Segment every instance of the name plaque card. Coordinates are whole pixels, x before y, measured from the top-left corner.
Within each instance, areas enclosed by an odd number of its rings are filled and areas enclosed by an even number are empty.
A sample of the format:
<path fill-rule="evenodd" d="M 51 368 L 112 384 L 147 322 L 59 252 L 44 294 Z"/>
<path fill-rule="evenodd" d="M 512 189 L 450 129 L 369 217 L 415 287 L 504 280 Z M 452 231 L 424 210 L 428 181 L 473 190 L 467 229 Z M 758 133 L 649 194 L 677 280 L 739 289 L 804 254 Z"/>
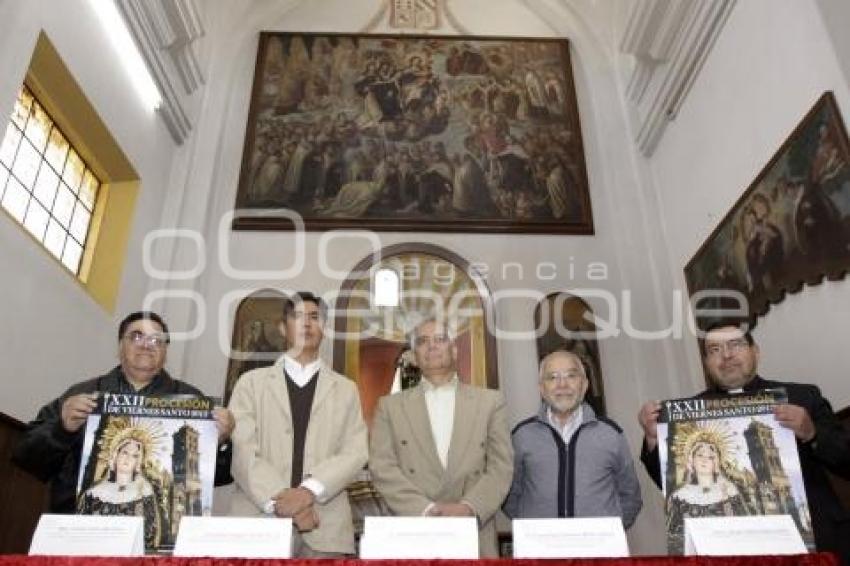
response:
<path fill-rule="evenodd" d="M 29 551 L 29 555 L 106 556 L 134 557 L 144 555 L 144 521 L 142 517 L 44 514 L 40 519 L 33 537 Z"/>
<path fill-rule="evenodd" d="M 796 525 L 790 515 L 778 515 L 689 518 L 685 518 L 685 555 L 759 555 L 806 554 L 807 550 Z"/>
<path fill-rule="evenodd" d="M 364 523 L 364 534 L 360 543 L 360 557 L 369 559 L 479 559 L 477 520 L 472 517 L 366 517 Z"/>
<path fill-rule="evenodd" d="M 288 518 L 213 517 L 185 516 L 181 521 L 174 549 L 174 556 L 191 557 L 209 556 L 214 557 L 270 558 L 291 558 L 292 520 Z"/>
<path fill-rule="evenodd" d="M 629 551 L 621 519 L 617 517 L 603 517 L 597 518 L 531 519 L 516 519 L 512 521 L 513 539 L 513 558 L 629 557 Z"/>

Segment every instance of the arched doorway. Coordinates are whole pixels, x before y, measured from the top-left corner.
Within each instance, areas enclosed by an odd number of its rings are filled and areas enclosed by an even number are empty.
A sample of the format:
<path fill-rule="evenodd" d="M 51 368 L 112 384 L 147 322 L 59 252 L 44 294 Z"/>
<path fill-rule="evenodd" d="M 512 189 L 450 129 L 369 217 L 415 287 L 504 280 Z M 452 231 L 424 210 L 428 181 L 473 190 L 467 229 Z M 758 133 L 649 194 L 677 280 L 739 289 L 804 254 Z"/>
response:
<path fill-rule="evenodd" d="M 458 375 L 462 381 L 484 387 L 499 388 L 495 336 L 491 333 L 495 325 L 495 316 L 491 294 L 483 278 L 467 260 L 444 248 L 432 244 L 407 243 L 389 246 L 362 259 L 354 268 L 342 286 L 335 307 L 334 334 L 334 369 L 358 382 L 365 419 L 370 423 L 378 398 L 390 392 L 403 353 L 407 346 L 407 334 L 419 320 L 430 317 L 445 318 L 454 323 L 458 350 Z M 380 270 L 389 270 L 398 274 L 398 300 L 396 306 L 379 306 L 374 299 L 375 274 Z"/>

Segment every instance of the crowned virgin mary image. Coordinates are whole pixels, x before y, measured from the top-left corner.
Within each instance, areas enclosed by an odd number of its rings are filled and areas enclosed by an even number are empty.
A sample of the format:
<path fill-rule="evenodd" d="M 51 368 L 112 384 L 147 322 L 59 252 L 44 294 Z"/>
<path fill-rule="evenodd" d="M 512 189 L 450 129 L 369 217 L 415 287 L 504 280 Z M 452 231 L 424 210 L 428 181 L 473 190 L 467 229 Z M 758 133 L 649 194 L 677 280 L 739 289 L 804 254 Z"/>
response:
<path fill-rule="evenodd" d="M 78 497 L 77 510 L 79 514 L 138 516 L 144 517 L 144 536 L 146 549 L 153 549 L 161 545 L 168 536 L 167 490 L 164 484 L 167 479 L 159 470 L 155 460 L 161 435 L 147 426 L 124 417 L 111 417 L 103 430 L 103 434 L 98 442 L 99 451 L 92 451 L 91 458 L 97 459 L 93 481 Z"/>
<path fill-rule="evenodd" d="M 750 515 L 752 511 L 743 492 L 747 488 L 736 479 L 742 474 L 736 468 L 733 454 L 734 446 L 729 434 L 720 428 L 695 427 L 691 434 L 685 435 L 675 446 L 676 458 L 680 471 L 681 481 L 668 497 L 666 505 L 668 532 L 668 546 L 682 552 L 685 518 Z"/>

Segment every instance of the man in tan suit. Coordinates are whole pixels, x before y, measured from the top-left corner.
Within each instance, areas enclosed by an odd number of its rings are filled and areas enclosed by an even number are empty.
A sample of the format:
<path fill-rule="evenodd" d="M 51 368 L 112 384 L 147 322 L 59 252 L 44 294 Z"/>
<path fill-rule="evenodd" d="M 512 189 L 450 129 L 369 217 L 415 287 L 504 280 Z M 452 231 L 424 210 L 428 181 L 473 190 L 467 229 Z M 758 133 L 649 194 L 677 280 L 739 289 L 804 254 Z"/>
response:
<path fill-rule="evenodd" d="M 456 370 L 456 347 L 445 325 L 436 320 L 427 320 L 415 328 L 411 338 L 414 355 L 423 375 L 423 381 L 414 388 L 380 399 L 373 423 L 370 448 L 370 468 L 374 485 L 396 515 L 476 516 L 479 524 L 479 548 L 482 556 L 498 556 L 494 516 L 510 489 L 513 468 L 511 443 L 506 420 L 504 400 L 500 393 L 460 383 Z"/>
<path fill-rule="evenodd" d="M 294 542 L 293 555 L 300 557 L 332 557 L 354 553 L 354 537 L 351 514 L 345 487 L 365 465 L 368 457 L 367 435 L 356 386 L 352 381 L 328 368 L 318 357 L 326 313 L 322 300 L 309 293 L 298 293 L 284 304 L 281 332 L 287 339 L 288 350 L 273 366 L 250 371 L 241 376 L 234 388 L 229 407 L 237 422 L 232 436 L 233 450 L 232 472 L 236 485 L 231 501 L 229 514 L 240 516 L 265 514 L 292 518 L 299 533 Z"/>

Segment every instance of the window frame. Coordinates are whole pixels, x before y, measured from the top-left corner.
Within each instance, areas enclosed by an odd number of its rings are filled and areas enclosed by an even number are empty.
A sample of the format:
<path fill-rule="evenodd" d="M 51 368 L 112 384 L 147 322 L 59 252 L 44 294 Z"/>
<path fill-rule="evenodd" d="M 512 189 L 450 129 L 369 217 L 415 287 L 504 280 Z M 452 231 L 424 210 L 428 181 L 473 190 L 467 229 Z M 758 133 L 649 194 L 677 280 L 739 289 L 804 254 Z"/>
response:
<path fill-rule="evenodd" d="M 0 207 L 16 221 L 45 251 L 78 279 L 85 280 L 86 270 L 86 251 L 91 245 L 91 236 L 97 219 L 96 212 L 103 183 L 44 103 L 25 81 L 21 86 L 5 129 L 0 156 L 8 150 L 6 143 L 9 138 L 17 139 L 7 163 L 0 159 L 3 181 L 0 185 Z M 26 203 L 20 216 L 13 208 L 11 193 L 15 190 Z M 41 227 L 34 226 L 31 213 L 35 209 L 44 218 Z M 31 154 L 29 167 L 23 164 L 23 150 Z M 22 170 L 25 166 L 31 172 L 30 179 L 23 178 Z M 62 200 L 66 202 L 67 215 L 62 212 Z M 61 242 L 58 246 L 50 241 Z"/>

